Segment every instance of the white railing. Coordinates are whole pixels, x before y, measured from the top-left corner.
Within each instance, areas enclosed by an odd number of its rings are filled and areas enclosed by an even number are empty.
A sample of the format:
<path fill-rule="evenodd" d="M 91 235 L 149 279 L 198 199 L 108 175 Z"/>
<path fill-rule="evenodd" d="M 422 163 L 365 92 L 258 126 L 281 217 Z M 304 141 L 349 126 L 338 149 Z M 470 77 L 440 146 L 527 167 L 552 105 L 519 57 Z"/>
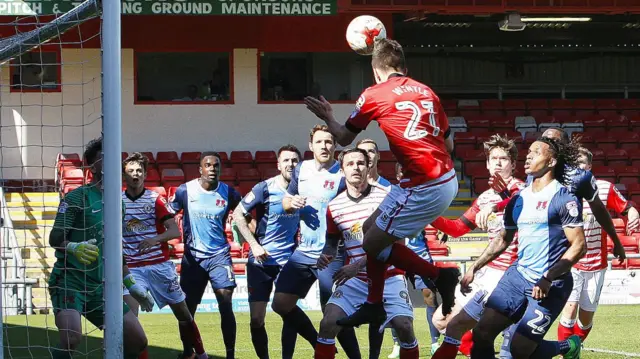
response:
<path fill-rule="evenodd" d="M 0 252 L 1 256 L 0 289 L 0 295 L 2 295 L 2 306 L 3 315 L 15 315 L 20 313 L 31 314 L 32 310 L 32 287 L 38 280 L 25 277 L 26 268 L 15 232 L 8 208 L 4 203 L 5 199 L 4 189 L 0 186 L 0 218 L 2 218 L 2 224 L 0 227 Z"/>

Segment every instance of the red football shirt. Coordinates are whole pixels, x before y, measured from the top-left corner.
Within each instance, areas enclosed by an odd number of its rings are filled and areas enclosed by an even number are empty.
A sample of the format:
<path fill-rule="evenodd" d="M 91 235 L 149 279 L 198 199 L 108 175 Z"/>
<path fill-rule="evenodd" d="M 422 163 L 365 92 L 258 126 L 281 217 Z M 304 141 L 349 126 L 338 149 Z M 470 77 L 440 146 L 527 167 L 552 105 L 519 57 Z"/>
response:
<path fill-rule="evenodd" d="M 419 185 L 443 176 L 453 168 L 453 162 L 445 147 L 445 140 L 450 134 L 448 119 L 436 94 L 427 86 L 408 77 L 399 75 L 392 75 L 387 81 L 367 88 L 362 94 L 358 100 L 355 108 L 345 125 L 351 132 L 358 133 L 366 129 L 370 122 L 376 120 L 389 141 L 390 149 L 403 167 L 404 180 L 402 185 L 406 187 Z"/>

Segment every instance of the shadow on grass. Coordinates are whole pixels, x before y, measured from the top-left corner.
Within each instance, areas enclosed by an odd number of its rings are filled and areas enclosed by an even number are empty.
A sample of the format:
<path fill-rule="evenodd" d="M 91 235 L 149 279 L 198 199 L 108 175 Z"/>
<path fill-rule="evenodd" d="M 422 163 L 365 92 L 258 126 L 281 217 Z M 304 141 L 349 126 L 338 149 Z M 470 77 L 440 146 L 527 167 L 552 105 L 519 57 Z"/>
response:
<path fill-rule="evenodd" d="M 48 328 L 30 327 L 19 325 L 5 323 L 3 327 L 4 357 L 14 359 L 39 359 L 52 358 L 52 354 L 51 349 L 57 347 L 59 340 L 58 330 L 54 328 Z M 94 329 L 95 330 L 85 335 L 73 358 L 99 359 L 103 359 L 103 341 L 100 330 Z M 148 359 L 175 359 L 181 352 L 174 349 L 159 347 L 150 345 L 148 348 Z M 209 358 L 216 359 L 223 359 L 223 357 L 209 354 Z"/>

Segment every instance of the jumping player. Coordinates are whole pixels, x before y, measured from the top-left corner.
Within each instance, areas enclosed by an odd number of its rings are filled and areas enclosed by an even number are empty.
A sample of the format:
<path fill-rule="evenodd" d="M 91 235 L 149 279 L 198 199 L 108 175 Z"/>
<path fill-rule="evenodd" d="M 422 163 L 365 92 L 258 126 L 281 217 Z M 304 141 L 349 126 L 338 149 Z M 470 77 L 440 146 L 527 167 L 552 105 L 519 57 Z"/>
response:
<path fill-rule="evenodd" d="M 579 148 L 573 143 L 564 143 L 550 138 L 541 138 L 531 145 L 525 164 L 525 173 L 533 177 L 531 185 L 511 197 L 504 214 L 504 230 L 490 242 L 488 247 L 466 273 L 461 283 L 462 291 L 468 291 L 476 273 L 508 248 L 518 230 L 518 256 L 516 262 L 508 268 L 489 297 L 483 314 L 473 331 L 473 346 L 470 358 L 477 359 L 494 358 L 494 341 L 498 334 L 512 324 L 517 323 L 516 331 L 511 341 L 510 350 L 514 358 L 550 358 L 557 355 L 563 355 L 565 359 L 580 358 L 580 341 L 576 335 L 564 341 L 544 341 L 545 334 L 560 313 L 571 292 L 573 281 L 570 271 L 572 266 L 586 253 L 586 244 L 583 231 L 582 204 L 566 185 L 571 180 L 566 168 L 576 168 Z"/>
<path fill-rule="evenodd" d="M 126 188 L 121 195 L 124 205 L 123 238 L 123 253 L 134 278 L 144 290 L 150 292 L 159 308 L 168 304 L 178 321 L 180 336 L 184 346 L 194 346 L 198 359 L 207 358 L 199 330 L 185 302 L 185 295 L 180 287 L 175 266 L 169 259 L 168 241 L 181 235 L 173 214 L 169 211 L 166 200 L 159 194 L 144 187 L 148 164 L 148 157 L 138 152 L 134 152 L 123 161 L 123 172 Z M 124 293 L 124 300 L 136 316 L 138 315 L 138 303 L 125 288 Z"/>
<path fill-rule="evenodd" d="M 104 298 L 102 250 L 103 238 L 102 151 L 102 137 L 88 143 L 83 157 L 93 176 L 90 184 L 79 187 L 67 193 L 60 202 L 49 240 L 50 246 L 55 249 L 56 260 L 48 282 L 51 300 L 60 337 L 59 348 L 51 348 L 54 359 L 70 359 L 82 341 L 82 316 L 102 330 L 104 322 Z M 147 338 L 136 316 L 124 302 L 123 307 L 123 341 L 125 358 L 136 358 L 144 352 L 147 346 Z M 123 258 L 123 284 L 145 311 L 151 311 L 154 305 L 153 299 L 140 284 L 136 283 Z"/>
<path fill-rule="evenodd" d="M 377 184 L 383 187 L 390 187 L 391 183 L 385 178 L 379 175 L 378 170 L 378 163 L 380 158 L 380 154 L 379 149 L 377 144 L 374 140 L 366 138 L 361 140 L 356 143 L 356 148 L 361 149 L 368 153 L 369 161 L 369 182 L 373 184 Z"/>
<path fill-rule="evenodd" d="M 236 285 L 229 245 L 224 231 L 229 213 L 237 206 L 242 198 L 234 188 L 218 180 L 222 163 L 220 156 L 217 152 L 204 152 L 201 156 L 199 169 L 201 177 L 180 185 L 170 205 L 175 212 L 183 211 L 183 233 L 185 249 L 181 265 L 180 285 L 186 296 L 186 303 L 193 318 L 208 283 L 210 283 L 216 297 L 221 318 L 221 328 L 226 349 L 226 359 L 233 359 L 235 354 L 236 322 L 232 307 L 232 295 Z M 183 357 L 190 358 L 193 354 L 193 347 L 185 345 Z"/>
<path fill-rule="evenodd" d="M 433 318 L 437 308 L 437 297 L 417 274 L 412 281 L 416 289 L 421 291 L 423 296 L 423 300 L 426 306 L 426 317 L 429 328 L 431 347 L 432 356 L 439 347 L 438 341 L 440 336 L 440 331 L 434 325 Z M 418 236 L 411 238 L 406 238 L 405 245 L 420 256 L 431 263 L 433 262 L 426 240 L 424 229 Z M 392 335 L 394 342 L 393 352 L 387 357 L 390 359 L 394 359 L 399 357 L 400 351 L 400 343 L 394 329 L 392 329 Z M 400 182 L 403 177 L 402 166 L 396 162 L 396 179 Z"/>
<path fill-rule="evenodd" d="M 403 167 L 405 177 L 399 187 L 393 186 L 390 193 L 364 228 L 364 248 L 368 256 L 367 271 L 370 281 L 369 294 L 366 302 L 351 316 L 341 319 L 339 324 L 343 326 L 356 326 L 366 323 L 378 324 L 385 321 L 385 313 L 382 301 L 384 289 L 384 278 L 387 264 L 419 275 L 426 280 L 434 279 L 436 287 L 442 296 L 444 313 L 448 314 L 453 306 L 455 288 L 458 282 L 459 271 L 453 267 L 440 269 L 422 258 L 404 245 L 404 239 L 414 237 L 448 208 L 457 192 L 458 184 L 450 153 L 454 149 L 447 118 L 438 98 L 430 88 L 406 76 L 406 66 L 402 46 L 394 40 L 382 39 L 375 43 L 372 58 L 372 67 L 377 84 L 365 90 L 357 101 L 355 109 L 344 126 L 334 119 L 331 105 L 322 97 L 318 99 L 311 97 L 304 98 L 307 108 L 318 117 L 327 123 L 329 130 L 343 146 L 350 144 L 361 131 L 367 128 L 369 123 L 376 120 L 389 141 L 390 149 Z"/>
<path fill-rule="evenodd" d="M 315 359 L 335 359 L 335 337 L 341 328 L 335 321 L 355 311 L 356 307 L 364 300 L 367 294 L 367 278 L 365 270 L 367 258 L 362 247 L 362 227 L 364 222 L 384 199 L 388 192 L 382 187 L 369 184 L 368 179 L 369 160 L 366 151 L 353 148 L 344 150 L 340 156 L 341 169 L 345 173 L 347 190 L 329 202 L 327 214 L 327 239 L 323 252 L 317 263 L 319 269 L 324 269 L 331 263 L 337 252 L 338 241 L 343 241 L 350 262 L 335 275 L 336 288 L 326 307 L 320 326 L 320 331 L 315 352 Z M 385 275 L 387 284 L 384 295 L 384 305 L 389 315 L 381 327 L 374 327 L 381 332 L 387 324 L 396 329 L 403 348 L 400 358 L 417 358 L 417 342 L 413 330 L 413 310 L 402 271 L 390 267 Z"/>
<path fill-rule="evenodd" d="M 476 274 L 476 279 L 471 287 L 471 293 L 456 292 L 456 303 L 450 315 L 444 316 L 440 313 L 436 313 L 435 319 L 438 329 L 445 330 L 445 338 L 443 343 L 432 358 L 439 359 L 451 359 L 455 358 L 459 349 L 464 355 L 469 355 L 471 348 L 471 333 L 464 334 L 475 326 L 483 313 L 486 301 L 507 269 L 517 257 L 517 233 L 514 239 L 505 251 Z M 484 143 L 484 150 L 487 157 L 486 165 L 490 175 L 502 178 L 507 185 L 509 192 L 517 191 L 523 188 L 523 182 L 514 177 L 515 167 L 518 151 L 514 141 L 499 135 L 494 135 Z M 458 220 L 451 220 L 441 217 L 432 223 L 432 226 L 450 236 L 459 237 L 475 229 L 476 214 L 484 207 L 502 201 L 502 196 L 491 188 L 478 196 L 470 208 Z M 499 235 L 503 229 L 503 212 L 498 212 L 489 221 L 487 230 L 489 242 Z"/>
<path fill-rule="evenodd" d="M 558 340 L 568 339 L 573 334 L 577 334 L 583 343 L 592 328 L 594 315 L 597 308 L 607 266 L 608 266 L 607 255 L 606 235 L 601 229 L 601 225 L 595 220 L 588 201 L 583 201 L 584 230 L 587 242 L 587 253 L 571 270 L 574 283 L 573 289 L 560 319 L 558 329 Z M 627 216 L 627 234 L 637 231 L 640 223 L 638 212 L 620 193 L 611 182 L 597 179 L 598 195 L 607 209 L 616 211 L 619 215 Z M 592 153 L 585 148 L 580 148 L 579 164 L 581 169 L 589 171 L 592 167 Z"/>
<path fill-rule="evenodd" d="M 320 300 L 323 307 L 331 296 L 333 284 L 333 276 L 344 264 L 344 250 L 339 250 L 337 258 L 324 270 L 318 270 L 316 264 L 325 244 L 327 203 L 345 189 L 344 175 L 340 171 L 339 162 L 334 159 L 335 145 L 334 136 L 329 132 L 326 125 L 315 125 L 310 132 L 309 149 L 313 152 L 314 158 L 300 163 L 294 170 L 287 192 L 282 202 L 284 210 L 289 213 L 298 211 L 300 216 L 300 243 L 281 271 L 277 280 L 272 308 L 283 318 L 283 330 L 293 328 L 315 348 L 317 338 L 317 331 L 308 317 L 297 305 L 298 300 L 305 297 L 317 278 L 319 282 Z M 338 339 L 347 356 L 351 359 L 361 358 L 360 351 L 353 328 L 346 328 L 338 334 Z M 294 354 L 296 335 L 282 334 L 282 359 L 290 359 Z"/>
<path fill-rule="evenodd" d="M 294 145 L 287 145 L 280 148 L 277 155 L 279 175 L 256 184 L 237 207 L 234 212 L 234 220 L 242 237 L 249 243 L 251 249 L 246 267 L 250 316 L 251 339 L 258 358 L 263 359 L 269 358 L 268 337 L 264 322 L 266 314 L 267 304 L 270 298 L 274 283 L 281 270 L 295 249 L 295 239 L 299 224 L 299 212 L 286 213 L 282 206 L 282 199 L 290 182 L 294 170 L 301 158 L 300 152 Z M 257 227 L 255 235 L 249 227 L 248 219 L 255 208 L 256 214 Z M 284 335 L 297 335 L 294 328 L 291 332 L 283 328 Z"/>

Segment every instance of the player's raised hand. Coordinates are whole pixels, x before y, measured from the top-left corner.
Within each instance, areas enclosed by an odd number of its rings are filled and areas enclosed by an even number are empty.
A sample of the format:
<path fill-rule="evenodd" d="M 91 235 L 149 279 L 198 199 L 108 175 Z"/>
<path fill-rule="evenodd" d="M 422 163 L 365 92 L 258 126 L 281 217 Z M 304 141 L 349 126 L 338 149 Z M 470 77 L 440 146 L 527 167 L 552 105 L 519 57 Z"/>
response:
<path fill-rule="evenodd" d="M 328 267 L 328 266 L 333 260 L 334 256 L 328 254 L 322 253 L 318 259 L 317 264 L 318 269 L 322 270 Z"/>
<path fill-rule="evenodd" d="M 296 195 L 291 198 L 291 207 L 296 210 L 300 209 L 306 206 L 306 199 L 303 197 L 299 195 Z"/>
<path fill-rule="evenodd" d="M 66 247 L 66 251 L 70 253 L 76 257 L 80 263 L 87 265 L 92 263 L 98 258 L 99 254 L 99 250 L 96 245 L 97 241 L 95 239 L 91 239 L 83 242 L 69 242 Z"/>
<path fill-rule="evenodd" d="M 502 177 L 498 174 L 494 174 L 494 175 L 490 177 L 488 184 L 495 192 L 499 193 L 507 191 L 507 184 Z"/>
<path fill-rule="evenodd" d="M 251 246 L 251 251 L 255 259 L 260 263 L 266 261 L 270 254 L 264 249 L 265 248 L 258 244 L 257 245 Z"/>
<path fill-rule="evenodd" d="M 330 103 L 322 96 L 317 98 L 310 96 L 304 97 L 304 102 L 307 108 L 319 118 L 325 120 L 332 118 L 332 107 Z"/>
<path fill-rule="evenodd" d="M 549 292 L 552 282 L 547 278 L 543 276 L 536 284 L 533 288 L 532 291 L 532 298 L 537 300 L 541 300 L 545 298 Z"/>

